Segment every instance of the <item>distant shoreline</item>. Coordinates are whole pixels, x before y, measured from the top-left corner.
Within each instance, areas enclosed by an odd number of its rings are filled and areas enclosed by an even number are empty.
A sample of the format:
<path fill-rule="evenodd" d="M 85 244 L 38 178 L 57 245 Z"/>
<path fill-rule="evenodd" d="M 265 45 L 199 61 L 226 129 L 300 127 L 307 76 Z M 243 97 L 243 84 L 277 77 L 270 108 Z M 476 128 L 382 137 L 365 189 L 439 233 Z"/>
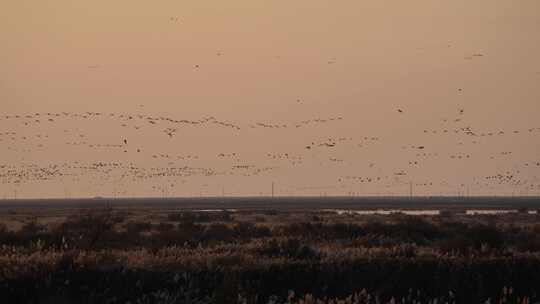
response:
<path fill-rule="evenodd" d="M 540 197 L 536 196 L 504 197 L 454 197 L 448 196 L 426 197 L 385 197 L 381 196 L 355 197 L 258 197 L 189 197 L 167 198 L 88 198 L 66 199 L 49 198 L 43 199 L 10 199 L 0 200 L 0 209 L 19 208 L 54 208 L 59 207 L 66 208 L 100 207 L 106 206 L 117 207 L 176 207 L 182 209 L 234 209 L 243 210 L 266 209 L 296 209 L 300 210 L 309 209 L 340 209 L 365 210 L 385 208 L 396 208 L 407 210 L 436 208 L 444 210 L 449 209 L 499 209 L 540 208 Z"/>

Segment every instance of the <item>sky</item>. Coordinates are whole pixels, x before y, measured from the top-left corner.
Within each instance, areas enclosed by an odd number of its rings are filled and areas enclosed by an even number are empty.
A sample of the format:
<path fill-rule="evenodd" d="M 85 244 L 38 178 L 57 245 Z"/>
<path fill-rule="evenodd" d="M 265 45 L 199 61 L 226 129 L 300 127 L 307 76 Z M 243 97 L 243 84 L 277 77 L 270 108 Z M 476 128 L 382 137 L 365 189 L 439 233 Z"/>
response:
<path fill-rule="evenodd" d="M 133 1 L 50 1 L 6 0 L 0 14 L 0 198 L 18 198 L 121 196 L 250 196 L 269 195 L 274 182 L 276 195 L 408 195 L 411 182 L 416 195 L 540 195 L 540 36 L 540 2 L 533 0 L 439 0 L 392 1 L 388 0 L 335 1 L 325 0 Z"/>

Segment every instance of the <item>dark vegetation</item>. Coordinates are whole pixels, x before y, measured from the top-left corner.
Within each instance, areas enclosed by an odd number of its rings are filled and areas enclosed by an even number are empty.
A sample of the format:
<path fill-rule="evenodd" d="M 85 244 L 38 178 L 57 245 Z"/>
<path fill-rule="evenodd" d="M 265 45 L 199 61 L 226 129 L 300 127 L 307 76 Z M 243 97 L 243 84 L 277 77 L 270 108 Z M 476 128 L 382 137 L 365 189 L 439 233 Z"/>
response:
<path fill-rule="evenodd" d="M 128 212 L 106 208 L 95 211 L 77 211 L 57 222 L 45 223 L 35 216 L 27 217 L 20 229 L 11 229 L 0 222 L 0 294 L 11 303 L 333 303 L 395 303 L 455 303 L 483 303 L 489 299 L 494 303 L 533 303 L 540 300 L 540 226 L 537 215 L 526 214 L 472 217 L 447 215 L 425 217 L 400 215 L 380 216 L 340 216 L 330 213 L 308 211 L 220 212 L 175 212 L 145 216 L 144 212 Z"/>

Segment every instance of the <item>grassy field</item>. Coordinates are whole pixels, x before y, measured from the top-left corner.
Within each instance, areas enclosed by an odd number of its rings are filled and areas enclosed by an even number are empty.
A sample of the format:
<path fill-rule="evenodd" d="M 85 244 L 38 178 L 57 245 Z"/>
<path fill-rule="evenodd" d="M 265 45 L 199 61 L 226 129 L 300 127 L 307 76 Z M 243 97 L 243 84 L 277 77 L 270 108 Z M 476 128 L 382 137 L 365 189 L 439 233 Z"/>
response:
<path fill-rule="evenodd" d="M 225 198 L 146 200 L 74 200 L 0 201 L 0 294 L 11 303 L 486 303 L 534 303 L 540 300 L 540 215 L 536 213 L 540 201 L 536 198 L 415 198 Z M 509 212 L 493 215 L 471 215 L 466 212 L 472 209 Z M 408 215 L 397 211 L 438 210 L 437 215 Z M 359 211 L 393 209 L 392 214 L 364 214 Z"/>

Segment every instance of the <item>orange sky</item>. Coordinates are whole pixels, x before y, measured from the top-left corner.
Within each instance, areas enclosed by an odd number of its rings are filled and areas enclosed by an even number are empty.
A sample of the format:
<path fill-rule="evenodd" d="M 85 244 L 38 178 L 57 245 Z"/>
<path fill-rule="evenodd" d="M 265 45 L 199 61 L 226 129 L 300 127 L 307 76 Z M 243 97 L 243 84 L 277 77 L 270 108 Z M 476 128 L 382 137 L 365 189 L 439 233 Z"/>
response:
<path fill-rule="evenodd" d="M 540 155 L 540 49 L 540 2 L 535 0 L 437 1 L 324 1 L 320 0 L 274 1 L 158 1 L 35 1 L 21 0 L 4 3 L 0 18 L 0 196 L 40 197 L 113 195 L 114 190 L 123 196 L 160 196 L 165 186 L 169 195 L 220 195 L 223 188 L 228 195 L 267 195 L 274 180 L 278 194 L 289 195 L 406 193 L 412 180 L 417 194 L 454 194 L 467 188 L 473 194 L 539 193 Z M 205 124 L 190 126 L 163 120 L 150 124 L 147 116 L 193 121 L 214 117 Z M 100 162 L 118 162 L 121 166 L 102 172 L 79 168 Z M 153 173 L 173 167 L 185 173 L 161 176 Z M 88 111 L 103 113 L 100 117 L 85 118 L 71 115 Z M 54 168 L 49 178 L 36 180 L 43 168 Z M 121 114 L 146 116 L 126 121 L 116 118 Z M 49 121 L 46 113 L 70 113 Z M 166 135 L 168 128 L 177 128 L 173 136 Z M 240 131 L 218 123 L 233 123 Z M 260 125 L 288 125 L 278 129 Z M 42 113 L 41 119 L 24 115 Z"/>

